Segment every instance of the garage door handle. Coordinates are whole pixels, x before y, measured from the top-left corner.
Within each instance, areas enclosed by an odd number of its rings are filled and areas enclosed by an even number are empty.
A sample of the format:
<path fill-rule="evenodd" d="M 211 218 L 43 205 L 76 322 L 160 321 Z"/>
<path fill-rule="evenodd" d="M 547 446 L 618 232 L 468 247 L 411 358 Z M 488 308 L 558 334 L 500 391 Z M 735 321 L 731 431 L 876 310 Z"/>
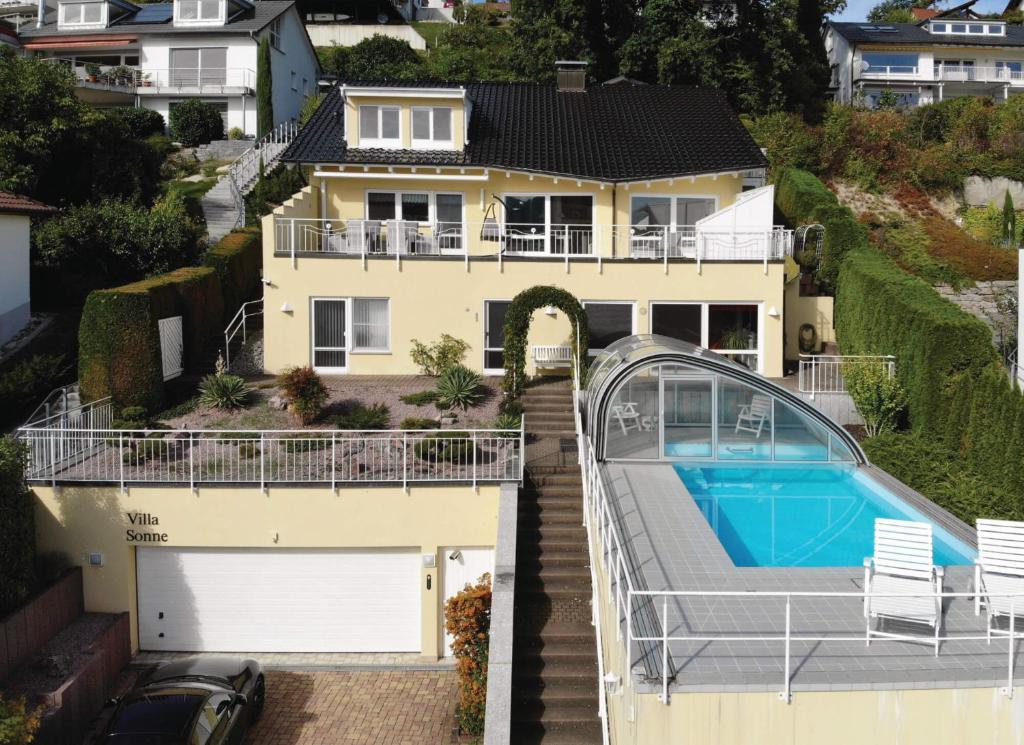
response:
<path fill-rule="evenodd" d="M 163 620 L 164 618 L 164 614 L 163 612 L 159 612 L 158 614 L 158 618 L 159 620 Z"/>

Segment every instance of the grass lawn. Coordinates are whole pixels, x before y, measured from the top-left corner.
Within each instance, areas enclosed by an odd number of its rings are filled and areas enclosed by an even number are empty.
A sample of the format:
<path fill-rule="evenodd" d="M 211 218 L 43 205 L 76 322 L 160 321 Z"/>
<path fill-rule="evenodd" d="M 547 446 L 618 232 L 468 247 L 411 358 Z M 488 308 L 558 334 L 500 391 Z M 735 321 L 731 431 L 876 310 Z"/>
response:
<path fill-rule="evenodd" d="M 414 29 L 418 33 L 426 40 L 428 50 L 437 46 L 438 40 L 443 33 L 447 30 L 449 24 L 437 22 L 433 22 L 415 21 L 410 24 Z"/>

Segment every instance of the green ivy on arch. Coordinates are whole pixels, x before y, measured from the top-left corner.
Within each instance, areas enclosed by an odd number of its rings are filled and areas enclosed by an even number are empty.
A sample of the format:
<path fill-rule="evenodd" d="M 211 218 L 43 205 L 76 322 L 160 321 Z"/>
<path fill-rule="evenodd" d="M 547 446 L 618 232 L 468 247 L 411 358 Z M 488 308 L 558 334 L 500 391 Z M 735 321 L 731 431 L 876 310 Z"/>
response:
<path fill-rule="evenodd" d="M 505 373 L 503 388 L 510 397 L 518 397 L 522 392 L 526 378 L 525 371 L 526 347 L 533 312 L 541 308 L 552 306 L 563 311 L 569 319 L 572 326 L 573 359 L 584 360 L 589 341 L 588 325 L 584 308 L 578 299 L 566 290 L 555 286 L 539 285 L 522 291 L 513 300 L 506 313 L 504 328 L 504 353 Z"/>

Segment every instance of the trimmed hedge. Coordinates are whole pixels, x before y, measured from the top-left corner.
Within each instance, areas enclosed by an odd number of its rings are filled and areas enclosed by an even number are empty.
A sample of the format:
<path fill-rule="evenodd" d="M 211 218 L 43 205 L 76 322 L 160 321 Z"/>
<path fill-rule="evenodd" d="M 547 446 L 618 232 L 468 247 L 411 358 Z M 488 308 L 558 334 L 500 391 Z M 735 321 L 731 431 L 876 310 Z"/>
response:
<path fill-rule="evenodd" d="M 790 168 L 779 171 L 775 178 L 776 192 L 776 205 L 788 223 L 793 226 L 818 223 L 825 227 L 822 264 L 818 271 L 818 279 L 829 286 L 835 287 L 844 256 L 852 249 L 867 244 L 868 232 L 848 208 L 840 204 L 834 194 L 813 174 L 799 169 Z"/>
<path fill-rule="evenodd" d="M 209 250 L 203 260 L 203 265 L 215 269 L 222 285 L 224 296 L 223 304 L 227 315 L 231 316 L 241 305 L 259 294 L 262 270 L 262 259 L 261 236 L 259 230 L 248 228 L 234 230 L 223 238 L 217 245 Z"/>
<path fill-rule="evenodd" d="M 34 500 L 25 483 L 25 470 L 27 462 L 27 447 L 11 435 L 0 437 L 0 565 L 3 569 L 0 573 L 0 617 L 19 605 L 32 590 L 35 580 L 34 560 L 35 554 Z"/>

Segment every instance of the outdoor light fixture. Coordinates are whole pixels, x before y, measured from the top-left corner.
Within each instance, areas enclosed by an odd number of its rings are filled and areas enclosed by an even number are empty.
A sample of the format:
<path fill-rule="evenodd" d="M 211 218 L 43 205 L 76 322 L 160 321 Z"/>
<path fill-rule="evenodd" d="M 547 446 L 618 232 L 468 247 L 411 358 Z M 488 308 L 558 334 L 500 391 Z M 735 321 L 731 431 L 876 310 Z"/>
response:
<path fill-rule="evenodd" d="M 449 556 L 449 560 L 456 561 L 461 560 L 462 556 L 461 550 L 457 550 L 452 552 Z"/>
<path fill-rule="evenodd" d="M 780 313 L 774 305 L 768 309 L 768 316 L 776 318 L 780 316 Z"/>
<path fill-rule="evenodd" d="M 293 312 L 292 306 L 287 302 L 282 304 L 280 309 L 282 313 L 289 313 Z"/>
<path fill-rule="evenodd" d="M 556 309 L 552 306 L 550 305 L 545 308 L 545 312 L 548 316 L 555 317 L 556 315 Z"/>
<path fill-rule="evenodd" d="M 426 554 L 422 554 L 422 563 L 424 568 L 431 568 L 435 567 L 436 563 L 434 554 L 428 554 L 424 553 Z"/>

